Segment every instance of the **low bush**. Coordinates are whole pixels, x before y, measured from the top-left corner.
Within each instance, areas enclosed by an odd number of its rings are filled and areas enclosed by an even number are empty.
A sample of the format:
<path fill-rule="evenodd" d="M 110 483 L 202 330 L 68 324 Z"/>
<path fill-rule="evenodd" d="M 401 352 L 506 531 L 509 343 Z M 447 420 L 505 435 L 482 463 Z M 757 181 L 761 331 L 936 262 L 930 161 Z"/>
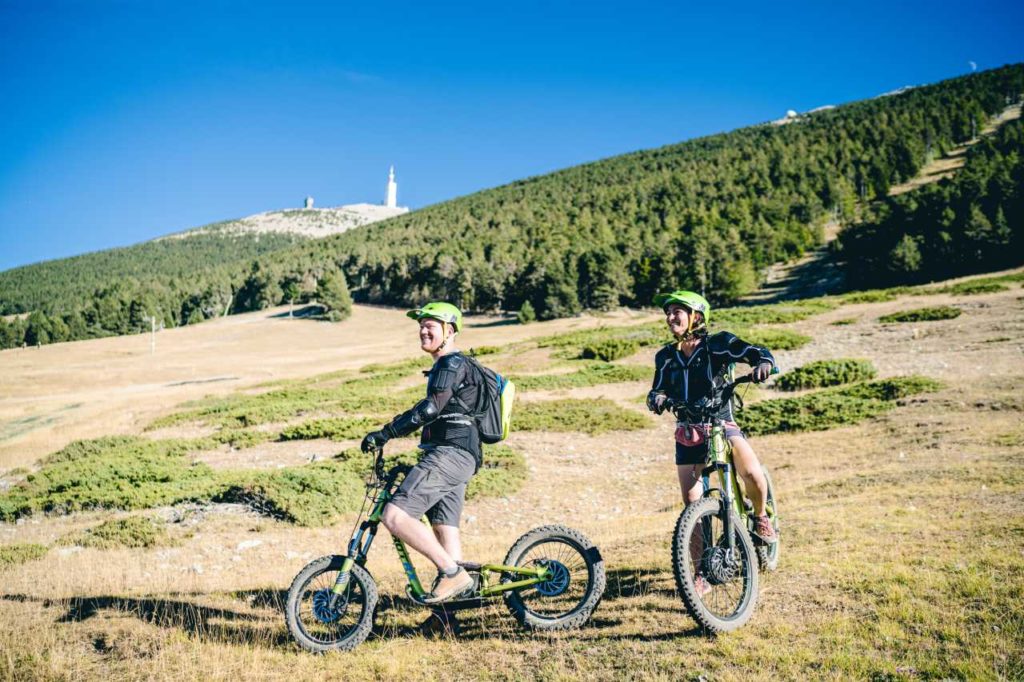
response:
<path fill-rule="evenodd" d="M 492 446 L 484 446 L 482 466 L 467 486 L 467 499 L 474 499 L 480 497 L 506 496 L 517 492 L 526 480 L 528 473 L 525 458 L 519 453 L 506 445 L 496 445 Z"/>
<path fill-rule="evenodd" d="M 910 376 L 867 382 L 846 387 L 829 389 L 794 398 L 786 398 L 763 401 L 746 407 L 739 415 L 738 421 L 749 435 L 761 435 L 774 433 L 823 430 L 838 426 L 854 424 L 887 411 L 896 406 L 896 400 L 914 394 L 933 391 L 941 387 L 939 382 L 921 376 Z"/>
<path fill-rule="evenodd" d="M 597 434 L 609 431 L 642 429 L 650 426 L 650 420 L 645 416 L 632 410 L 624 408 L 607 399 L 584 400 L 568 399 L 562 400 L 533 402 L 520 405 L 513 417 L 512 428 L 517 431 L 545 431 L 578 432 Z"/>
<path fill-rule="evenodd" d="M 609 362 L 635 354 L 639 349 L 639 345 L 636 341 L 628 339 L 609 339 L 604 341 L 591 344 L 585 346 L 581 349 L 580 356 L 583 359 L 596 359 Z"/>
<path fill-rule="evenodd" d="M 1009 290 L 1009 287 L 999 281 L 983 280 L 972 280 L 951 285 L 943 288 L 936 292 L 964 295 L 970 295 L 990 293 L 1005 291 Z"/>
<path fill-rule="evenodd" d="M 353 418 L 333 418 L 312 420 L 298 425 L 285 428 L 279 435 L 279 440 L 283 441 L 298 440 L 309 440 L 323 438 L 328 438 L 334 440 L 348 440 L 362 437 L 368 432 L 381 426 L 380 420 L 363 417 Z"/>
<path fill-rule="evenodd" d="M 551 390 L 569 388 L 578 388 L 603 384 L 650 380 L 653 374 L 653 368 L 637 365 L 591 364 L 571 373 L 517 376 L 513 378 L 519 390 Z"/>
<path fill-rule="evenodd" d="M 348 461 L 326 461 L 303 466 L 286 468 L 270 472 L 235 472 L 235 477 L 239 479 L 213 498 L 217 502 L 244 503 L 259 513 L 303 526 L 324 526 L 334 521 L 340 514 L 357 509 L 363 498 L 363 485 L 361 476 Z"/>
<path fill-rule="evenodd" d="M 31 474 L 0 497 L 0 520 L 9 521 L 34 512 L 61 513 L 95 508 L 142 509 L 189 500 L 207 500 L 218 491 L 218 483 L 211 469 L 205 464 L 191 462 L 184 456 L 193 444 L 188 441 L 155 441 L 137 437 L 108 437 L 89 441 L 80 441 L 72 444 L 47 459 L 40 471 Z"/>
<path fill-rule="evenodd" d="M 43 545 L 35 543 L 19 543 L 5 546 L 0 546 L 0 568 L 19 565 L 34 560 L 39 559 L 46 555 L 48 548 Z"/>
<path fill-rule="evenodd" d="M 812 362 L 785 373 L 776 380 L 775 385 L 782 390 L 789 391 L 811 388 L 820 388 L 838 385 L 875 378 L 876 370 L 869 361 L 853 359 L 837 359 Z"/>
<path fill-rule="evenodd" d="M 747 342 L 767 348 L 772 351 L 787 350 L 796 350 L 808 344 L 813 339 L 809 336 L 785 329 L 779 329 L 767 327 L 761 327 L 747 330 L 737 330 L 733 332 Z"/>
<path fill-rule="evenodd" d="M 61 539 L 61 544 L 70 545 L 77 545 L 102 549 L 121 548 L 146 548 L 168 544 L 166 529 L 147 518 L 135 516 L 108 521 L 89 529 L 68 535 Z"/>
<path fill-rule="evenodd" d="M 955 319 L 961 315 L 962 311 L 958 308 L 950 306 L 938 306 L 915 309 L 899 312 L 883 316 L 878 318 L 880 322 L 887 323 L 893 323 L 935 321 L 951 319 Z"/>
<path fill-rule="evenodd" d="M 853 292 L 845 294 L 840 297 L 840 301 L 845 304 L 868 303 L 886 302 L 894 300 L 901 295 L 911 293 L 910 287 L 894 287 L 894 288 L 871 290 Z"/>
<path fill-rule="evenodd" d="M 468 353 L 470 356 L 477 357 L 500 353 L 503 349 L 496 346 L 479 346 L 479 347 L 471 347 Z"/>
<path fill-rule="evenodd" d="M 725 308 L 713 311 L 711 315 L 712 326 L 719 328 L 726 328 L 737 325 L 745 326 L 767 324 L 788 323 L 802 320 L 815 315 L 835 309 L 840 305 L 837 300 L 821 298 L 798 301 L 754 306 Z"/>
<path fill-rule="evenodd" d="M 852 317 L 850 318 L 844 318 L 836 320 L 830 323 L 830 325 L 835 326 L 843 326 L 855 324 L 860 318 Z"/>

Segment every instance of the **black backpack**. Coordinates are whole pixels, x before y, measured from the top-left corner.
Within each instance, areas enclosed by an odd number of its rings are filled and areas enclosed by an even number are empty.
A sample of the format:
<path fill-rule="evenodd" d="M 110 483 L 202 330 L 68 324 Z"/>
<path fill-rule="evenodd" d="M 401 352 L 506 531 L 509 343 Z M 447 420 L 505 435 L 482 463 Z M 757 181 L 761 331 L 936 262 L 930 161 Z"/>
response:
<path fill-rule="evenodd" d="M 481 364 L 474 358 L 467 356 L 467 361 L 476 373 L 478 389 L 476 407 L 471 411 L 478 425 L 481 442 L 488 444 L 494 444 L 506 438 L 510 429 L 511 415 L 516 389 L 513 382 Z"/>

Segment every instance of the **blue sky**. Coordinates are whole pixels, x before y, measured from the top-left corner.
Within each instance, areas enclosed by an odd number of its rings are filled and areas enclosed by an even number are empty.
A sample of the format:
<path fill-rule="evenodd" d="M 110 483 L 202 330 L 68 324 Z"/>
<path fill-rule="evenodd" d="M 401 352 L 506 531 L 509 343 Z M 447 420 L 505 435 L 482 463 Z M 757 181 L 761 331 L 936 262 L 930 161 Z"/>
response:
<path fill-rule="evenodd" d="M 1024 59 L 1024 2 L 779 2 L 721 3 L 722 8 L 685 2 L 315 3 L 0 0 L 0 269 L 143 241 L 166 233 L 267 210 L 298 206 L 308 193 L 320 206 L 382 201 L 388 164 L 397 166 L 400 203 L 416 208 L 514 180 L 605 157 L 750 125 L 796 111 L 869 97 L 905 85 L 931 82 Z"/>

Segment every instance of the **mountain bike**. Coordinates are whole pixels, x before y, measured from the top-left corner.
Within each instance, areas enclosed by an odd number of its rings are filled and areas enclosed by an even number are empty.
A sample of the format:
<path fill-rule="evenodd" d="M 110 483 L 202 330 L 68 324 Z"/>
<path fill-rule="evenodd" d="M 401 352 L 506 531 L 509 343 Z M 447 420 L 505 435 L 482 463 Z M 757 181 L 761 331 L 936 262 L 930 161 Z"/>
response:
<path fill-rule="evenodd" d="M 711 397 L 687 404 L 666 401 L 666 408 L 671 409 L 680 422 L 709 426 L 709 462 L 702 472 L 703 498 L 683 509 L 675 527 L 672 546 L 672 565 L 678 591 L 690 615 L 704 630 L 715 634 L 740 628 L 752 616 L 758 595 L 759 569 L 771 571 L 777 568 L 781 543 L 765 544 L 753 536 L 754 517 L 752 503 L 745 497 L 741 482 L 736 474 L 723 420 L 717 416 L 722 407 L 733 398 L 737 386 L 752 381 L 752 375 L 747 375 L 717 386 Z M 780 529 L 775 491 L 768 469 L 762 466 L 768 485 L 766 511 L 778 535 Z M 713 486 L 711 477 L 716 474 L 718 484 Z"/>
<path fill-rule="evenodd" d="M 478 607 L 501 598 L 521 626 L 534 631 L 569 630 L 586 624 L 602 597 L 606 580 L 604 562 L 598 549 L 583 533 L 562 525 L 547 525 L 528 531 L 511 546 L 501 564 L 459 563 L 474 578 L 474 585 L 455 599 L 438 604 L 425 604 L 426 594 L 402 540 L 391 537 L 407 578 L 406 594 L 413 604 L 448 611 Z M 349 651 L 364 641 L 372 631 L 378 600 L 378 589 L 365 564 L 383 514 L 383 510 L 412 466 L 400 464 L 384 470 L 383 449 L 378 447 L 366 486 L 366 495 L 345 554 L 322 556 L 306 565 L 293 580 L 286 600 L 286 620 L 289 631 L 299 645 L 310 652 Z"/>

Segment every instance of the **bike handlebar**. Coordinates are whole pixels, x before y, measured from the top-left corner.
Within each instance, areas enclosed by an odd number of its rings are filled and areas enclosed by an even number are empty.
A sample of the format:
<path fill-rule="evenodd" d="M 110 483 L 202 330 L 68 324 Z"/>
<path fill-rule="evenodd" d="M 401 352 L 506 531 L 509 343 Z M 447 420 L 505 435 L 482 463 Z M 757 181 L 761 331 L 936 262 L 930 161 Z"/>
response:
<path fill-rule="evenodd" d="M 705 423 L 710 422 L 712 418 L 731 398 L 732 394 L 739 385 L 754 382 L 754 374 L 750 373 L 737 378 L 714 390 L 710 398 L 703 398 L 692 403 L 678 402 L 668 397 L 662 404 L 666 410 L 671 410 L 678 418 Z M 770 375 L 779 374 L 778 367 L 773 366 Z"/>

